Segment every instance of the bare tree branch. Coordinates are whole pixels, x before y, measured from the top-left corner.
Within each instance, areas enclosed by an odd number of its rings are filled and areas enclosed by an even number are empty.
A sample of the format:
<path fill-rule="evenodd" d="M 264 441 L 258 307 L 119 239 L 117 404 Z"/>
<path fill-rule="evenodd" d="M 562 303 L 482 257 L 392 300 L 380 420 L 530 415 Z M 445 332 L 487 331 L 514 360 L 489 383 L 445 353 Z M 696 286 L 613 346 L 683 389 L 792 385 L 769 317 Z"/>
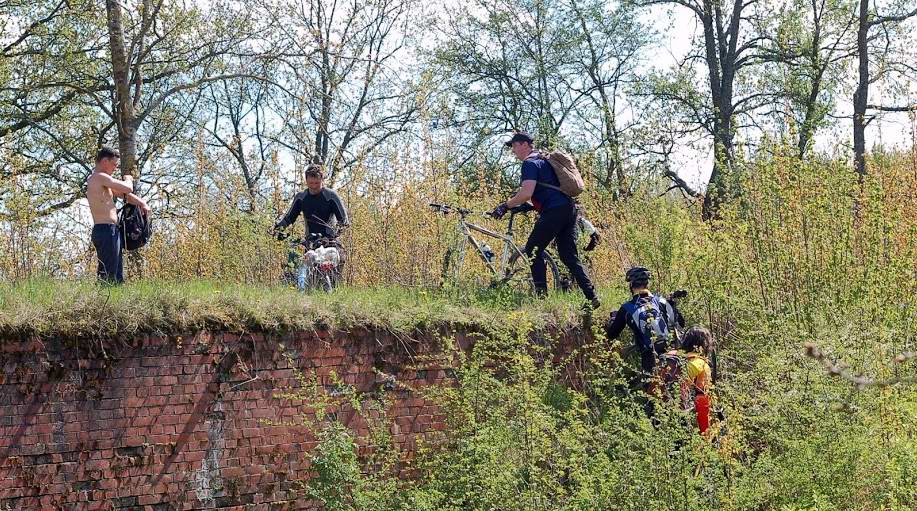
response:
<path fill-rule="evenodd" d="M 912 105 L 894 106 L 876 105 L 868 104 L 867 107 L 868 109 L 888 112 L 908 112 L 917 111 L 917 103 Z"/>

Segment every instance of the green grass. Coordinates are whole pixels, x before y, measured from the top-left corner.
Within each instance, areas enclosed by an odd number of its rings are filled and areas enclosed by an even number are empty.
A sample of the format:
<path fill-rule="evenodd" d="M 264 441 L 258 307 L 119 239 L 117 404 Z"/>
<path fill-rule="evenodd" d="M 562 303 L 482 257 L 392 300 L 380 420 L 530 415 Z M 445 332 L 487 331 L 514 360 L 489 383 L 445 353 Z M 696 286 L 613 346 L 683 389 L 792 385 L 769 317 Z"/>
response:
<path fill-rule="evenodd" d="M 402 333 L 437 330 L 443 328 L 479 330 L 514 328 L 541 329 L 568 329 L 580 324 L 582 296 L 577 293 L 557 294 L 543 300 L 508 292 L 398 288 L 341 288 L 330 294 L 321 293 L 303 294 L 291 288 L 227 284 L 209 281 L 176 282 L 166 281 L 140 281 L 117 287 L 102 286 L 90 281 L 32 280 L 13 284 L 0 282 L 0 339 L 15 340 L 30 337 L 101 338 L 130 336 L 139 334 L 168 335 L 207 330 L 279 333 L 320 329 L 346 330 L 354 328 L 374 329 Z"/>

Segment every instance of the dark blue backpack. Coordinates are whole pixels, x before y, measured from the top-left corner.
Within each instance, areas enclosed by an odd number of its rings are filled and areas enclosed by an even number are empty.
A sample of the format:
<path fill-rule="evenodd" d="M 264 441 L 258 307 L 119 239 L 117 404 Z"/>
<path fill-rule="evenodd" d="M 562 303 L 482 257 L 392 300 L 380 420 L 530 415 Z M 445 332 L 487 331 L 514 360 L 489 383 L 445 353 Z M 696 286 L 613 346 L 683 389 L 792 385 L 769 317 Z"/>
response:
<path fill-rule="evenodd" d="M 666 301 L 661 298 L 653 295 L 647 300 L 639 300 L 635 302 L 626 302 L 624 306 L 635 329 L 641 345 L 644 349 L 652 349 L 661 342 L 666 346 L 670 345 L 673 337 L 668 323 L 674 318 L 667 318 L 662 306 Z"/>

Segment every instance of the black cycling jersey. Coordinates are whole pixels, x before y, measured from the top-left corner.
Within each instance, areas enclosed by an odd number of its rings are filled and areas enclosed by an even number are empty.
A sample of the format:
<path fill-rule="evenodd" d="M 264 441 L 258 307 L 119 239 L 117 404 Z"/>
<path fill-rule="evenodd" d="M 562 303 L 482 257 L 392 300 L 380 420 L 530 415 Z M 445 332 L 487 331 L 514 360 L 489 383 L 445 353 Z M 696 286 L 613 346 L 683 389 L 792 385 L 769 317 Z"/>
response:
<path fill-rule="evenodd" d="M 330 236 L 334 232 L 329 226 L 333 225 L 332 216 L 338 222 L 344 225 L 349 224 L 346 210 L 338 195 L 332 190 L 325 187 L 317 194 L 312 194 L 307 190 L 295 195 L 289 210 L 275 227 L 281 229 L 294 223 L 301 213 L 306 220 L 306 230 L 307 234 L 311 233 Z"/>
<path fill-rule="evenodd" d="M 637 326 L 633 321 L 627 309 L 626 304 L 622 304 L 618 311 L 614 316 L 614 320 L 606 326 L 606 333 L 609 340 L 616 339 L 626 327 L 630 327 L 634 334 L 636 346 L 641 347 L 642 345 L 639 339 L 642 335 Z M 660 303 L 664 317 L 673 319 L 673 327 L 684 327 L 685 321 L 679 310 L 670 302 L 662 299 Z M 652 299 L 653 295 L 649 293 L 632 296 L 634 297 L 628 302 L 636 304 L 645 302 Z"/>

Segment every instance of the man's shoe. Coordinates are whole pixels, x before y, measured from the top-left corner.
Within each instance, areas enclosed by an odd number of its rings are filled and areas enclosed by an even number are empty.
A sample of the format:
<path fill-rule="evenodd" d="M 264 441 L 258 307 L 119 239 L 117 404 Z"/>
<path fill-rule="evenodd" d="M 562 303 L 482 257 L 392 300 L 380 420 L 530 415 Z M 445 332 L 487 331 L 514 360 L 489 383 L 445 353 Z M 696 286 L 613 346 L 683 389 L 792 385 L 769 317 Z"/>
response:
<path fill-rule="evenodd" d="M 596 298 L 590 301 L 588 300 L 582 304 L 582 308 L 583 312 L 587 313 L 587 314 L 592 312 L 600 307 L 600 301 Z"/>

